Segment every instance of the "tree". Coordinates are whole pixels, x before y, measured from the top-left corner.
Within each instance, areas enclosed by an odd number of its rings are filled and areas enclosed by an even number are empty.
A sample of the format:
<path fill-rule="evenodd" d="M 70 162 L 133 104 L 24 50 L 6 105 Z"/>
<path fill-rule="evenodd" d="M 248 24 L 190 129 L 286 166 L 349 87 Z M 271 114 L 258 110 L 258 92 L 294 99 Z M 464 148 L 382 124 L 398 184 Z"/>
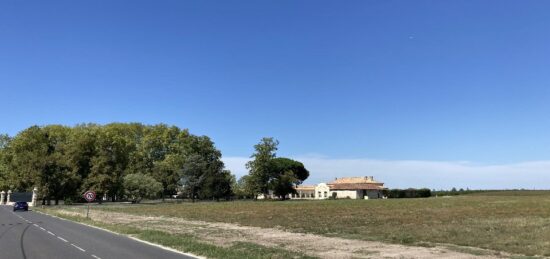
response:
<path fill-rule="evenodd" d="M 270 167 L 270 177 L 269 186 L 276 196 L 280 197 L 283 201 L 285 199 L 287 194 L 296 193 L 294 187 L 300 184 L 309 177 L 309 173 L 301 162 L 286 158 L 275 158 L 271 160 Z"/>
<path fill-rule="evenodd" d="M 229 170 L 222 170 L 221 172 L 215 171 L 210 174 L 206 176 L 199 194 L 202 199 L 209 198 L 214 199 L 218 201 L 223 198 L 229 200 L 233 194 L 232 181 L 234 181 L 234 177 Z"/>
<path fill-rule="evenodd" d="M 9 188 L 8 177 L 8 146 L 11 141 L 11 139 L 8 135 L 0 134 L 0 190 L 4 190 Z"/>
<path fill-rule="evenodd" d="M 82 193 L 86 191 L 81 187 L 90 174 L 92 169 L 92 161 L 97 155 L 97 151 L 96 147 L 98 140 L 98 134 L 101 126 L 93 124 L 83 124 L 76 126 L 71 130 L 66 151 L 68 165 L 73 173 L 78 177 L 78 190 Z M 81 195 L 76 195 L 72 198 L 78 199 Z"/>
<path fill-rule="evenodd" d="M 208 170 L 206 161 L 198 154 L 193 154 L 186 159 L 184 163 L 183 167 L 181 171 L 181 182 L 184 190 L 192 200 L 192 202 L 195 202 L 195 199 L 198 198 L 199 191 L 207 175 L 207 170 Z"/>
<path fill-rule="evenodd" d="M 110 124 L 101 128 L 98 132 L 98 137 L 96 145 L 96 154 L 92 159 L 92 167 L 89 175 L 84 184 L 85 189 L 93 190 L 97 193 L 99 197 L 106 195 L 113 201 L 123 196 L 123 178 L 130 162 L 130 158 L 136 148 L 135 138 L 128 132 L 128 128 L 123 124 Z"/>
<path fill-rule="evenodd" d="M 243 175 L 237 182 L 233 188 L 234 191 L 237 197 L 248 198 L 255 198 L 257 194 L 256 190 L 259 189 L 254 185 L 253 181 L 251 184 L 250 179 L 251 179 L 250 175 Z"/>
<path fill-rule="evenodd" d="M 16 190 L 23 191 L 29 191 L 38 186 L 44 204 L 53 198 L 57 205 L 59 200 L 74 193 L 77 189 L 76 178 L 69 168 L 66 158 L 67 139 L 69 132 L 69 128 L 58 125 L 51 125 L 42 128 L 37 126 L 31 127 L 21 132 L 10 142 L 9 149 L 9 161 L 7 164 L 10 187 Z"/>
<path fill-rule="evenodd" d="M 221 159 L 221 152 L 215 148 L 214 144 L 208 137 L 191 135 L 187 130 L 181 130 L 177 127 L 162 124 L 149 126 L 138 123 L 113 123 L 107 125 L 85 124 L 68 127 L 59 125 L 33 126 L 22 131 L 12 139 L 5 135 L 0 135 L 0 187 L 17 191 L 29 191 L 37 186 L 44 203 L 54 199 L 57 203 L 59 199 L 76 198 L 85 190 L 94 190 L 102 201 L 103 197 L 108 197 L 113 201 L 124 197 L 124 176 L 132 174 L 144 174 L 152 177 L 162 185 L 162 197 L 175 194 L 181 180 L 183 180 L 187 189 L 193 188 L 191 198 L 216 199 L 227 198 L 232 195 L 231 174 L 224 170 L 224 165 Z"/>
<path fill-rule="evenodd" d="M 180 173 L 186 154 L 186 146 L 190 137 L 187 130 L 181 130 L 176 127 L 169 127 L 163 124 L 150 127 L 145 134 L 140 148 L 140 152 L 144 158 L 147 170 L 153 177 L 163 185 L 163 200 L 165 195 L 171 195 L 176 194 Z"/>
<path fill-rule="evenodd" d="M 51 125 L 42 128 L 47 138 L 48 150 L 46 158 L 46 166 L 41 176 L 41 182 L 44 190 L 49 196 L 55 200 L 55 204 L 57 205 L 60 199 L 75 196 L 79 186 L 80 179 L 76 172 L 72 171 L 69 165 L 66 152 L 68 144 L 68 140 L 70 133 L 70 128 L 58 125 Z"/>
<path fill-rule="evenodd" d="M 139 203 L 142 199 L 147 198 L 153 198 L 158 197 L 162 190 L 162 185 L 151 176 L 140 173 L 130 174 L 124 177 L 124 187 L 125 193 L 129 199 L 133 203 Z"/>
<path fill-rule="evenodd" d="M 247 189 L 249 189 L 256 194 L 260 193 L 264 194 L 264 197 L 267 197 L 269 190 L 269 182 L 271 175 L 271 160 L 276 157 L 276 153 L 279 142 L 271 138 L 262 138 L 261 142 L 254 146 L 255 153 L 250 157 L 254 159 L 250 161 L 246 164 L 247 169 L 249 169 L 249 177 L 246 181 L 248 185 Z"/>

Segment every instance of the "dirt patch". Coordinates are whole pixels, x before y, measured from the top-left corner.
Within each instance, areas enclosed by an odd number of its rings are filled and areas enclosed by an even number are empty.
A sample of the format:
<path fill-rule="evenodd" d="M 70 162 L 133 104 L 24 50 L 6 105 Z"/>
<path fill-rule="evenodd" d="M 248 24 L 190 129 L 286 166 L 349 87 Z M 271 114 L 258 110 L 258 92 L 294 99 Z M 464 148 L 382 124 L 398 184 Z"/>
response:
<path fill-rule="evenodd" d="M 507 255 L 492 251 L 475 248 L 468 248 L 475 253 L 465 253 L 439 245 L 431 247 L 407 246 L 372 241 L 354 240 L 316 235 L 312 234 L 294 233 L 277 229 L 242 226 L 234 224 L 186 220 L 179 218 L 141 216 L 122 213 L 100 211 L 92 211 L 90 215 L 91 219 L 109 224 L 127 224 L 142 229 L 153 229 L 171 233 L 180 233 L 191 234 L 205 242 L 221 246 L 230 246 L 236 242 L 248 242 L 270 247 L 276 247 L 309 255 L 322 258 L 498 258 L 507 257 Z M 60 213 L 75 216 L 85 216 L 82 212 L 67 210 L 56 210 Z"/>

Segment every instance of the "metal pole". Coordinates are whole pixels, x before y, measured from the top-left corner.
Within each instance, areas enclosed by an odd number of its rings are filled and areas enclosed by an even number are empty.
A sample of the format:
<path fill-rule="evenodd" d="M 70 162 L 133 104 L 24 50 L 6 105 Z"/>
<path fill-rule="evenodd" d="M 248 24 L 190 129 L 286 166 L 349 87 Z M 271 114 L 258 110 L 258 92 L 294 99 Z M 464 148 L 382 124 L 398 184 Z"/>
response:
<path fill-rule="evenodd" d="M 89 214 L 90 206 L 88 203 L 87 207 L 86 218 L 89 219 Z"/>

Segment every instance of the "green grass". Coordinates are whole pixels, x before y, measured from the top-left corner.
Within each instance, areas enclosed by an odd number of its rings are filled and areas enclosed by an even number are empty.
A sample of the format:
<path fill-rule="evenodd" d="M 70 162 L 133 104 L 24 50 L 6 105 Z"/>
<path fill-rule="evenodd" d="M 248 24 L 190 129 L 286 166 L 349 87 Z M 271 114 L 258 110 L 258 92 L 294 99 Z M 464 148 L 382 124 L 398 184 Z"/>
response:
<path fill-rule="evenodd" d="M 145 230 L 132 227 L 127 225 L 121 224 L 114 225 L 90 220 L 83 217 L 75 216 L 70 216 L 58 213 L 54 210 L 48 209 L 38 209 L 38 210 L 60 217 L 74 221 L 107 229 L 117 233 L 129 235 L 145 241 L 158 244 L 178 250 L 209 258 L 239 259 L 243 258 L 266 259 L 293 258 L 302 259 L 316 258 L 295 252 L 291 252 L 283 249 L 277 248 L 267 247 L 256 244 L 245 242 L 238 242 L 228 247 L 223 247 L 205 243 L 198 240 L 195 236 L 187 234 L 172 234 L 161 231 L 153 230 Z"/>
<path fill-rule="evenodd" d="M 491 192 L 445 198 L 378 200 L 348 200 L 261 202 L 244 201 L 234 202 L 211 202 L 149 205 L 101 206 L 95 209 L 100 209 L 142 215 L 177 217 L 194 220 L 235 223 L 243 225 L 272 228 L 281 228 L 292 231 L 355 239 L 384 241 L 412 245 L 422 245 L 428 243 L 445 243 L 463 246 L 469 246 L 531 256 L 538 255 L 550 256 L 550 192 L 514 191 L 512 192 Z"/>

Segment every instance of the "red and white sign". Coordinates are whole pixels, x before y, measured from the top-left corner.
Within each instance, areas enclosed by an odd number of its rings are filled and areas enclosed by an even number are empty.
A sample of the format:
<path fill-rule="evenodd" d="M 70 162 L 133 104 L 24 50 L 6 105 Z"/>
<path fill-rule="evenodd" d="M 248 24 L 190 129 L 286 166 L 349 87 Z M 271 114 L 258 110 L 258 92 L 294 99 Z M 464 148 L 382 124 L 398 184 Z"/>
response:
<path fill-rule="evenodd" d="M 95 200 L 96 196 L 96 193 L 92 191 L 89 191 L 85 192 L 83 196 L 86 200 L 87 202 L 91 202 Z"/>

